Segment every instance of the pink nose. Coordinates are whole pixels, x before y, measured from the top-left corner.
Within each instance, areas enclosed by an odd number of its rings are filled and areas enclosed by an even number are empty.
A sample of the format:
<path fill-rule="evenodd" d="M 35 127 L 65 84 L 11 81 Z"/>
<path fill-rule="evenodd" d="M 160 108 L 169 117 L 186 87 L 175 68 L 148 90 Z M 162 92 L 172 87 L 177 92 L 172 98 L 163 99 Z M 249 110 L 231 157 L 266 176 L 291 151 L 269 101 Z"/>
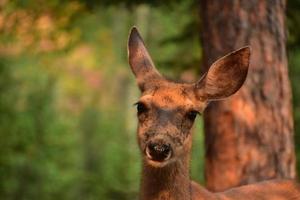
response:
<path fill-rule="evenodd" d="M 160 162 L 168 160 L 171 157 L 172 149 L 170 145 L 171 144 L 166 144 L 151 142 L 149 142 L 146 148 L 146 154 L 148 158 L 154 161 Z"/>

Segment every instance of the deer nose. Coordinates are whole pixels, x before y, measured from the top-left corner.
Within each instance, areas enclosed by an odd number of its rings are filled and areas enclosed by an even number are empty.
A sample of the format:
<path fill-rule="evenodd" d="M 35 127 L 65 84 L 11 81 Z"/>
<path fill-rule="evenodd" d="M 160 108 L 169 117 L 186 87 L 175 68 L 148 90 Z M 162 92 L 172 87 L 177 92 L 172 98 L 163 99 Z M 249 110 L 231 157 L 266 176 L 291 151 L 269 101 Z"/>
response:
<path fill-rule="evenodd" d="M 160 162 L 168 160 L 170 158 L 172 153 L 172 149 L 170 144 L 166 144 L 154 142 L 149 142 L 146 148 L 146 154 L 148 158 L 154 161 Z"/>

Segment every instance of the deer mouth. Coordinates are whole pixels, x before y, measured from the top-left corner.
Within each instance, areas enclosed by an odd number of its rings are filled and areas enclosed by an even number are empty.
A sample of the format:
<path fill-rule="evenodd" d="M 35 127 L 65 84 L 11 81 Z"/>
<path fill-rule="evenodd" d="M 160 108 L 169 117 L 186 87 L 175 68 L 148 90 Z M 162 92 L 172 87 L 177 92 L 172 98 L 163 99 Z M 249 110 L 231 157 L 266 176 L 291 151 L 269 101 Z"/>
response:
<path fill-rule="evenodd" d="M 147 159 L 153 162 L 158 163 L 162 163 L 168 161 L 172 156 L 172 149 L 170 144 L 155 143 L 151 142 L 146 146 L 145 152 Z"/>

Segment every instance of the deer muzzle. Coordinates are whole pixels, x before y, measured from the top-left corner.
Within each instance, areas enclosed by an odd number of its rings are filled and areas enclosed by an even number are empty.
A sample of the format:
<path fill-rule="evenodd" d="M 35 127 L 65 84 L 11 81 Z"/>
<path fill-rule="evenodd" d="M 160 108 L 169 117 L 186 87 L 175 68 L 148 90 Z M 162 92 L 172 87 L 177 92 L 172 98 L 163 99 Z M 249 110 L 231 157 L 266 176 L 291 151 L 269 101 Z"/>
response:
<path fill-rule="evenodd" d="M 158 162 L 162 162 L 166 161 L 170 159 L 172 155 L 172 148 L 170 144 L 162 142 L 163 141 L 152 141 L 147 144 L 145 152 L 148 159 Z"/>

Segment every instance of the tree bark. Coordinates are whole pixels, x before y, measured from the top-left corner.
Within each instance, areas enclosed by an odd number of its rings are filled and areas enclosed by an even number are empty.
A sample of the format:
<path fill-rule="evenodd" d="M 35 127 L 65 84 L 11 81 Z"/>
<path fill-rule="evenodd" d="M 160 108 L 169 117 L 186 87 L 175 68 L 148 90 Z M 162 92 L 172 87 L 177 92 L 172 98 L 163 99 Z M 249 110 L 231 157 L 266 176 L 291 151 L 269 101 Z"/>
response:
<path fill-rule="evenodd" d="M 245 83 L 237 94 L 227 100 L 210 103 L 204 115 L 205 127 L 205 141 L 206 149 L 205 172 L 207 188 L 213 191 L 221 191 L 236 186 L 273 178 L 295 178 L 296 174 L 295 167 L 295 156 L 293 136 L 293 126 L 290 84 L 288 74 L 286 50 L 285 14 L 286 0 L 228 0 L 224 1 L 214 0 L 201 0 L 201 13 L 203 22 L 202 33 L 205 70 L 218 58 L 230 52 L 246 45 L 250 45 L 252 50 L 250 67 L 247 79 Z"/>

